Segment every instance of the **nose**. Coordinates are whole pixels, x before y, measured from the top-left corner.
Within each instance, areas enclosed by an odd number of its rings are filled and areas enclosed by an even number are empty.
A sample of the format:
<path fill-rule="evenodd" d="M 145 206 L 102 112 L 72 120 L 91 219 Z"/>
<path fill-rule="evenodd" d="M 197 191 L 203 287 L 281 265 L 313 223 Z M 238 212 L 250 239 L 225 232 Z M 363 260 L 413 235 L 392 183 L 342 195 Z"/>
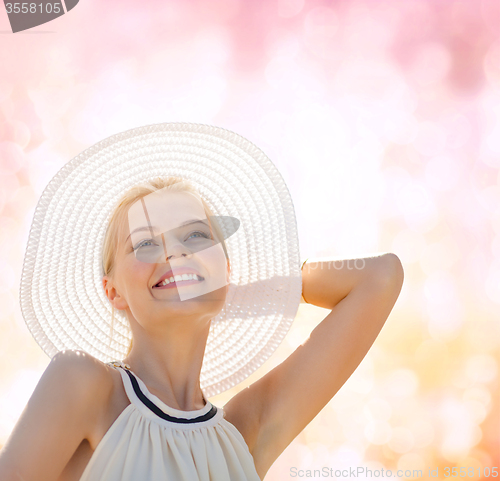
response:
<path fill-rule="evenodd" d="M 163 251 L 163 256 L 168 263 L 172 258 L 176 257 L 182 257 L 180 256 L 187 257 L 192 254 L 190 250 L 184 245 L 181 242 L 175 241 L 167 248 L 167 242 L 165 241 L 165 237 L 162 233 Z"/>

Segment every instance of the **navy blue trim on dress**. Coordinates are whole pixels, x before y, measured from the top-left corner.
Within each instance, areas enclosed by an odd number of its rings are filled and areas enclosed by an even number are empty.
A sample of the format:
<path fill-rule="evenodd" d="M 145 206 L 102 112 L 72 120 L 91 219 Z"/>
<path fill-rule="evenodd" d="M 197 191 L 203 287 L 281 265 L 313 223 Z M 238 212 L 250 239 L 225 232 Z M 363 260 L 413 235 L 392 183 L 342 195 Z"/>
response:
<path fill-rule="evenodd" d="M 154 413 L 163 419 L 173 422 L 180 423 L 194 423 L 207 421 L 215 416 L 217 412 L 217 407 L 212 405 L 212 408 L 205 414 L 192 419 L 180 418 L 174 417 L 169 415 L 163 411 L 150 400 L 141 390 L 137 381 L 136 377 L 127 369 L 123 369 L 129 376 L 132 383 L 133 388 L 136 394 L 146 407 L 147 407 Z"/>

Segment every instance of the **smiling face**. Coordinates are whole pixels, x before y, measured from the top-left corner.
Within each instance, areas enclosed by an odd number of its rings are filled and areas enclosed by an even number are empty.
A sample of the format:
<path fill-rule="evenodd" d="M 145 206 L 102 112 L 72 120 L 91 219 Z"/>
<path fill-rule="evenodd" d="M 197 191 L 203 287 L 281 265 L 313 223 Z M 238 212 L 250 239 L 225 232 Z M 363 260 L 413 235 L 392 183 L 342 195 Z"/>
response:
<path fill-rule="evenodd" d="M 200 198 L 191 192 L 175 192 L 164 188 L 137 200 L 127 211 L 127 221 L 123 222 L 116 258 L 116 266 L 111 283 L 120 296 L 115 299 L 112 291 L 107 295 L 118 309 L 126 309 L 136 319 L 163 319 L 167 316 L 193 316 L 213 318 L 224 305 L 229 280 L 228 263 L 221 244 L 207 216 Z"/>

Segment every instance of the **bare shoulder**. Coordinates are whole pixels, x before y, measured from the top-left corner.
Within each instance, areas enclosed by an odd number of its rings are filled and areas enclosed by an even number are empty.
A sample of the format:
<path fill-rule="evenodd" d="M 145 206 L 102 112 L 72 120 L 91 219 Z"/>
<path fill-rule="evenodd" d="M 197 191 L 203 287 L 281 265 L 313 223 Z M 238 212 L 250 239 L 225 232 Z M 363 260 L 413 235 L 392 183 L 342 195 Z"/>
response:
<path fill-rule="evenodd" d="M 51 362 L 47 368 L 46 372 L 54 376 L 54 385 L 63 389 L 67 382 L 71 380 L 71 385 L 78 390 L 78 393 L 93 404 L 101 406 L 103 399 L 110 395 L 114 385 L 111 371 L 114 370 L 104 363 L 86 352 L 78 350 L 65 350 L 59 352 L 53 357 Z"/>
<path fill-rule="evenodd" d="M 108 405 L 107 400 L 112 394 L 114 384 L 106 365 L 83 351 L 64 350 L 54 356 L 42 375 L 29 401 L 19 419 L 5 446 L 0 452 L 0 478 L 33 480 L 38 479 L 57 479 L 81 443 L 95 435 L 96 427 L 100 425 Z"/>
<path fill-rule="evenodd" d="M 52 359 L 47 369 L 55 369 L 66 372 L 79 375 L 83 377 L 82 381 L 91 377 L 93 381 L 104 380 L 108 372 L 108 366 L 104 363 L 93 356 L 81 350 L 73 350 L 69 349 L 58 352 Z"/>
<path fill-rule="evenodd" d="M 95 421 L 90 425 L 86 438 L 94 450 L 109 425 L 109 418 L 115 418 L 114 412 L 117 405 L 120 412 L 128 402 L 124 392 L 119 372 L 86 352 L 77 350 L 60 351 L 53 359 L 54 370 L 58 372 L 61 387 L 67 379 L 79 379 L 76 388 L 82 401 L 86 404 L 87 415 Z"/>
<path fill-rule="evenodd" d="M 70 386 L 78 398 L 83 410 L 89 418 L 95 419 L 97 426 L 105 413 L 115 391 L 116 384 L 113 374 L 114 369 L 86 352 L 78 350 L 63 350 L 54 356 L 46 371 L 48 375 L 54 377 L 52 385 L 54 389 L 63 392 Z M 93 430 L 88 434 L 89 438 L 94 434 Z"/>

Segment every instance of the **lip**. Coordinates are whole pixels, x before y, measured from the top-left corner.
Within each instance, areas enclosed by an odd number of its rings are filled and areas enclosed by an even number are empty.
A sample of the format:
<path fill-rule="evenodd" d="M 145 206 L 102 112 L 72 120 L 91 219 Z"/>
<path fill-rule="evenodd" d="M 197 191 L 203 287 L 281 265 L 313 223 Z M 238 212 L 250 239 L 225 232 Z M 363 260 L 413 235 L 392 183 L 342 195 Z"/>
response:
<path fill-rule="evenodd" d="M 180 268 L 175 268 L 175 275 L 192 274 L 195 274 L 201 277 L 203 277 L 196 269 L 185 267 L 178 267 Z M 153 289 L 159 283 L 166 279 L 171 277 L 174 276 L 172 269 L 171 269 L 165 273 L 152 287 Z"/>

